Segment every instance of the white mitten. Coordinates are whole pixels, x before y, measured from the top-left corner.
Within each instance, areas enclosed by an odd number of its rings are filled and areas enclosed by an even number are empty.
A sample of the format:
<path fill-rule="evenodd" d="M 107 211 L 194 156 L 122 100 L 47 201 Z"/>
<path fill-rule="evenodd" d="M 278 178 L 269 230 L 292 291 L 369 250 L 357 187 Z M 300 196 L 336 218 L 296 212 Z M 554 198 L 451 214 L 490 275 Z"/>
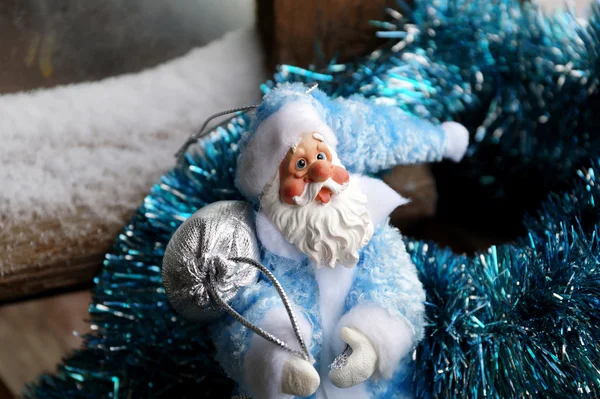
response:
<path fill-rule="evenodd" d="M 319 375 L 313 366 L 308 362 L 300 358 L 293 356 L 284 365 L 281 378 L 281 391 L 285 394 L 303 397 L 309 396 L 315 393 L 320 384 L 320 379 Z"/>
<path fill-rule="evenodd" d="M 349 388 L 359 384 L 370 378 L 375 373 L 378 358 L 375 348 L 369 338 L 355 328 L 345 327 L 341 329 L 341 338 L 348 344 L 351 349 L 351 353 L 346 357 L 342 356 L 341 361 L 336 361 L 329 374 L 330 379 L 335 386 L 339 388 Z"/>
<path fill-rule="evenodd" d="M 302 359 L 291 353 L 259 336 L 255 333 L 251 339 L 249 348 L 244 359 L 244 378 L 251 397 L 263 399 L 289 399 L 294 396 L 309 396 L 316 392 L 320 384 L 319 374 L 311 363 L 315 361 L 310 357 L 310 362 Z M 300 348 L 289 320 L 287 313 L 283 307 L 275 307 L 266 313 L 259 326 L 282 340 L 296 350 Z M 305 343 L 310 343 L 312 332 L 311 326 L 298 309 L 296 312 L 298 325 Z"/>
<path fill-rule="evenodd" d="M 467 149 L 469 141 L 469 134 L 467 129 L 463 125 L 453 121 L 441 123 L 441 127 L 445 133 L 446 137 L 446 146 L 444 154 L 444 158 L 448 158 L 458 163 L 463 157 Z"/>

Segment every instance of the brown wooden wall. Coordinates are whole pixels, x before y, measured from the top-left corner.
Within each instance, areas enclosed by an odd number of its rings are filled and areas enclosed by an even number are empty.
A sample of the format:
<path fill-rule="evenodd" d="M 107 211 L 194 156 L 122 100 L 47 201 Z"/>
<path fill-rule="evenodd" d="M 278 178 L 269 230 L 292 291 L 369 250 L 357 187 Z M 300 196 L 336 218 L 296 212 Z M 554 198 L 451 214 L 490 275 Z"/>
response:
<path fill-rule="evenodd" d="M 385 7 L 397 8 L 396 1 L 390 0 L 257 0 L 257 22 L 267 54 L 267 62 L 271 68 L 278 64 L 290 64 L 300 66 L 306 66 L 313 64 L 318 67 L 336 57 L 342 63 L 355 57 L 367 54 L 383 41 L 375 37 L 375 30 L 367 21 L 386 19 Z"/>

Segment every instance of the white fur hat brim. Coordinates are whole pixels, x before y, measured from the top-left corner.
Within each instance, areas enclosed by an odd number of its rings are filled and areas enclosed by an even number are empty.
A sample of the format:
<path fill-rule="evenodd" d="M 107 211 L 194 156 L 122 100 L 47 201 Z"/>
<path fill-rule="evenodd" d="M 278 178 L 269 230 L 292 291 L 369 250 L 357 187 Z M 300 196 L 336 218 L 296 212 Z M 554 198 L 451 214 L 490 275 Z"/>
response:
<path fill-rule="evenodd" d="M 273 179 L 281 162 L 289 150 L 299 142 L 304 134 L 314 132 L 320 133 L 329 147 L 333 149 L 337 146 L 337 138 L 331 129 L 323 120 L 313 105 L 308 102 L 299 101 L 287 103 L 263 121 L 257 128 L 253 136 L 238 159 L 236 185 L 243 195 L 252 199 L 260 197 L 266 184 Z"/>

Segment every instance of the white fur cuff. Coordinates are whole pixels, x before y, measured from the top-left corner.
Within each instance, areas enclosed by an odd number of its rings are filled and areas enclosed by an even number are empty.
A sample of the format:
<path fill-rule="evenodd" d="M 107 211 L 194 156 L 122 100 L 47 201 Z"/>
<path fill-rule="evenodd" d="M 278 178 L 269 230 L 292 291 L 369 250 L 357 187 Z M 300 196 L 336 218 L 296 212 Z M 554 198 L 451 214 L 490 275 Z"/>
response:
<path fill-rule="evenodd" d="M 381 377 L 385 379 L 391 378 L 396 370 L 402 359 L 410 352 L 413 347 L 414 341 L 414 331 L 408 322 L 404 319 L 397 317 L 393 317 L 388 311 L 381 307 L 376 305 L 367 305 L 363 304 L 355 307 L 342 317 L 336 329 L 335 344 L 336 353 L 340 353 L 343 349 L 344 344 L 340 337 L 340 331 L 342 327 L 351 327 L 356 329 L 367 336 L 373 344 L 376 350 L 378 358 L 378 372 Z"/>
<path fill-rule="evenodd" d="M 287 399 L 292 397 L 281 392 L 281 376 L 284 365 L 293 355 L 276 345 L 253 333 L 248 350 L 244 359 L 244 373 L 245 383 L 249 388 L 253 397 L 268 399 Z M 294 349 L 300 349 L 285 307 L 281 306 L 269 310 L 265 315 L 259 326 L 268 332 L 281 339 Z M 294 308 L 294 310 L 300 331 L 305 343 L 309 347 L 312 335 L 312 327 L 298 308 Z"/>

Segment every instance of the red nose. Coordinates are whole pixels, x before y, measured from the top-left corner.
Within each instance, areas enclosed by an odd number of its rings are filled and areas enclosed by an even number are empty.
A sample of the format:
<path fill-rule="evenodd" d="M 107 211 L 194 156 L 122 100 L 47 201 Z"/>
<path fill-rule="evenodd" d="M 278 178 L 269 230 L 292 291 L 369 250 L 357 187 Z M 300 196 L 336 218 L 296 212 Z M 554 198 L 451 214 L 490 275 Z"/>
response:
<path fill-rule="evenodd" d="M 329 162 L 323 160 L 319 160 L 314 162 L 310 167 L 308 174 L 310 181 L 315 182 L 323 182 L 327 180 L 331 176 L 332 170 Z"/>

